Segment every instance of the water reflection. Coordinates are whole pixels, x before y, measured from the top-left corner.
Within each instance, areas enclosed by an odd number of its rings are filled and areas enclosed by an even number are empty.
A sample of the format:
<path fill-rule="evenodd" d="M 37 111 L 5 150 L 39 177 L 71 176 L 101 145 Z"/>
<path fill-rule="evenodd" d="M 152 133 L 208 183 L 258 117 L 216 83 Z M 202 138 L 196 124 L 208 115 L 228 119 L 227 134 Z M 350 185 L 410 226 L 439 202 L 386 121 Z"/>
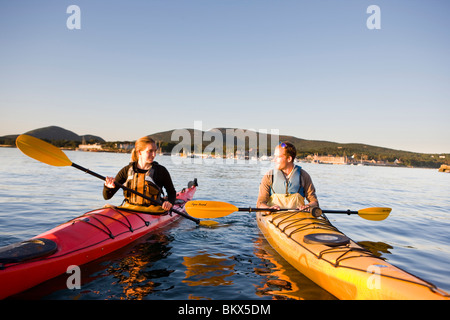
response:
<path fill-rule="evenodd" d="M 336 298 L 313 282 L 294 268 L 279 255 L 261 235 L 254 243 L 254 254 L 262 261 L 260 266 L 254 268 L 254 272 L 264 277 L 262 285 L 256 289 L 257 296 L 264 296 L 271 295 L 274 300 L 327 300 Z"/>
<path fill-rule="evenodd" d="M 235 265 L 233 256 L 228 256 L 222 253 L 217 253 L 213 254 L 205 251 L 200 251 L 197 255 L 183 258 L 183 265 L 186 266 L 185 275 L 185 279 L 181 281 L 189 286 L 226 286 L 233 285 L 233 281 L 228 277 L 235 275 L 234 269 Z"/>
<path fill-rule="evenodd" d="M 125 257 L 121 259 L 118 263 L 109 266 L 107 270 L 109 274 L 114 276 L 114 278 L 118 280 L 110 284 L 114 286 L 120 285 L 124 294 L 119 299 L 127 299 L 140 300 L 157 290 L 160 284 L 157 279 L 168 277 L 174 271 L 166 268 L 162 269 L 152 269 L 155 262 L 165 258 L 169 254 L 170 248 L 168 245 L 171 241 L 167 235 L 163 234 L 154 234 L 148 241 L 137 246 Z"/>
<path fill-rule="evenodd" d="M 383 242 L 363 241 L 359 241 L 358 244 L 364 248 L 368 250 L 374 255 L 384 260 L 388 259 L 384 257 L 382 257 L 382 253 L 386 253 L 390 254 L 392 253 L 388 250 L 393 248 L 392 246 L 388 244 Z"/>
<path fill-rule="evenodd" d="M 82 290 L 73 292 L 66 289 L 67 273 L 60 277 L 60 286 L 52 287 L 53 281 L 48 281 L 35 289 L 37 299 L 52 293 L 48 299 L 73 299 L 76 294 L 81 299 L 118 299 L 122 297 L 154 299 L 193 299 L 203 296 L 215 299 L 270 299 L 274 298 L 305 299 L 330 299 L 334 298 L 286 263 L 262 238 L 255 242 L 258 232 L 253 213 L 240 212 L 218 220 L 224 228 L 198 228 L 189 221 L 169 228 L 172 240 L 166 238 L 163 245 L 153 245 L 154 237 L 147 240 L 151 249 L 145 256 L 137 251 L 147 251 L 145 245 L 124 249 L 82 267 Z M 450 246 L 448 241 L 449 219 L 448 175 L 439 174 L 433 170 L 352 166 L 331 166 L 302 163 L 302 167 L 312 175 L 322 203 L 325 209 L 357 209 L 373 206 L 387 205 L 393 208 L 393 212 L 388 219 L 376 223 L 343 215 L 330 215 L 334 225 L 355 240 L 385 241 L 375 251 L 396 265 L 449 290 L 448 270 Z M 76 170 L 46 166 L 27 157 L 16 149 L 0 148 L 3 169 L 0 173 L 0 244 L 4 245 L 33 237 L 81 214 L 104 205 L 101 194 L 102 182 Z M 194 164 L 174 165 L 169 157 L 160 156 L 157 161 L 169 169 L 177 189 L 196 176 L 200 186 L 194 198 L 199 199 L 225 201 L 244 207 L 255 203 L 262 175 L 270 168 L 270 163 L 260 162 L 254 165 L 200 165 Z M 104 175 L 113 175 L 129 160 L 129 155 L 79 152 L 71 152 L 69 156 L 73 161 Z M 187 273 L 183 255 L 195 256 L 206 254 L 220 262 L 214 276 L 213 269 L 202 274 Z M 215 276 L 221 277 L 225 285 L 213 287 Z M 108 203 L 119 205 L 123 199 L 117 196 Z M 132 266 L 125 266 L 124 256 Z M 387 243 L 393 244 L 395 251 L 389 247 Z M 204 282 L 204 286 L 190 284 Z M 193 270 L 201 266 L 194 263 Z M 125 273 L 119 276 L 121 267 Z M 417 225 L 422 229 L 417 233 Z"/>

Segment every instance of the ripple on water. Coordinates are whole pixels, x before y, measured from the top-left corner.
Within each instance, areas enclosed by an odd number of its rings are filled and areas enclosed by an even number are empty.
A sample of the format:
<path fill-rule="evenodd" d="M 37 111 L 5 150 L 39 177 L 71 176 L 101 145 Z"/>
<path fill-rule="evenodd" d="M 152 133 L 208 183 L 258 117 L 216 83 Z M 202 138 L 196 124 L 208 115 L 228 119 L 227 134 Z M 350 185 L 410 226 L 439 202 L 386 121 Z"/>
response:
<path fill-rule="evenodd" d="M 259 232 L 253 212 L 237 212 L 216 220 L 220 224 L 212 228 L 199 227 L 189 220 L 181 219 L 170 228 L 161 229 L 145 240 L 82 267 L 83 281 L 82 289 L 76 292 L 65 289 L 66 274 L 31 290 L 35 297 L 53 299 L 333 299 L 335 298 L 300 274 L 274 251 Z M 447 268 L 450 263 L 450 252 L 448 232 L 450 225 L 450 200 L 448 196 L 448 175 L 439 175 L 430 170 L 352 166 L 332 166 L 301 163 L 302 167 L 312 176 L 322 209 L 359 209 L 386 205 L 394 209 L 386 220 L 377 222 L 365 220 L 356 215 L 328 215 L 333 224 L 357 242 L 385 245 L 376 249 L 384 259 L 450 291 Z M 3 169 L 0 169 L 0 246 L 32 237 L 70 219 L 108 203 L 120 205 L 122 198 L 120 191 L 112 200 L 104 201 L 102 197 L 102 181 L 71 168 L 58 168 L 44 165 L 24 156 L 15 149 L 0 148 Z M 169 169 L 178 190 L 186 186 L 188 181 L 197 178 L 199 184 L 196 199 L 225 201 L 240 207 L 254 206 L 262 176 L 272 166 L 268 161 L 251 164 L 239 163 L 231 165 L 214 162 L 194 163 L 176 163 L 169 157 L 158 157 L 158 161 Z M 71 152 L 69 156 L 73 161 L 103 175 L 115 175 L 129 160 L 129 155 L 114 154 Z"/>

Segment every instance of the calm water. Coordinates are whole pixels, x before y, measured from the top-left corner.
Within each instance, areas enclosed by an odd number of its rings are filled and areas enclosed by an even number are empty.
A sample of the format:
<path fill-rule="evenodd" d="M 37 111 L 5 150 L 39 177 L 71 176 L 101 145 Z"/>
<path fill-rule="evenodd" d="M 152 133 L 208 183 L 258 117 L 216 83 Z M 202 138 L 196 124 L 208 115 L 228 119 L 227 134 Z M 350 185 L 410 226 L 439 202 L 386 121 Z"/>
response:
<path fill-rule="evenodd" d="M 71 291 L 64 288 L 67 274 L 51 280 L 19 296 L 28 299 L 275 299 L 333 299 L 335 298 L 310 281 L 284 261 L 266 242 L 259 231 L 253 214 L 242 212 L 218 219 L 219 226 L 214 228 L 198 227 L 190 220 L 180 220 L 170 228 L 163 229 L 140 242 L 82 267 L 83 284 L 80 290 Z M 328 215 L 333 224 L 355 241 L 377 246 L 380 253 L 388 261 L 450 292 L 450 233 L 450 175 L 427 169 L 318 165 L 305 163 L 301 166 L 310 173 L 316 186 L 322 209 L 347 209 L 356 210 L 373 206 L 387 206 L 394 209 L 388 219 L 380 222 L 365 220 L 357 216 Z M 105 204 L 102 195 L 102 181 L 70 167 L 59 168 L 46 165 L 29 158 L 16 149 L 0 148 L 0 246 L 27 239 L 52 228 L 59 224 Z M 196 177 L 200 183 L 195 199 L 226 201 L 239 206 L 253 206 L 256 200 L 259 183 L 264 173 L 271 168 L 271 162 L 220 164 L 214 161 L 175 163 L 171 157 L 160 156 L 157 160 L 168 168 L 178 191 Z M 67 156 L 74 162 L 101 174 L 114 176 L 118 170 L 129 162 L 129 154 L 69 152 Z M 107 203 L 119 205 L 123 199 L 119 193 Z"/>

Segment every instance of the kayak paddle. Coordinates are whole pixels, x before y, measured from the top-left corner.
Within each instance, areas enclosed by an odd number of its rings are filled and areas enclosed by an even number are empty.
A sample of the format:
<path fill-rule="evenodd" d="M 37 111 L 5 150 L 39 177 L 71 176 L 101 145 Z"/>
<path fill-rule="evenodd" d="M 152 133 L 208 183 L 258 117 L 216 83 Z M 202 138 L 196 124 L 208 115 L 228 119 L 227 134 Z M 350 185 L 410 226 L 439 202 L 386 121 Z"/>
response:
<path fill-rule="evenodd" d="M 272 212 L 281 211 L 277 209 L 259 208 L 239 208 L 232 204 L 218 201 L 212 201 L 197 200 L 193 201 L 188 201 L 185 206 L 185 210 L 192 216 L 198 218 L 210 217 L 211 218 L 218 218 L 226 216 L 234 212 L 240 211 L 253 212 L 259 211 Z M 361 217 L 368 220 L 379 221 L 386 219 L 389 215 L 392 209 L 384 207 L 374 207 L 358 210 L 359 211 L 343 210 L 322 210 L 318 208 L 313 208 L 312 214 L 316 217 L 320 216 L 322 213 L 341 214 L 357 214 Z"/>
<path fill-rule="evenodd" d="M 362 218 L 366 219 L 367 220 L 377 221 L 381 221 L 387 218 L 392 210 L 391 208 L 385 207 L 370 207 L 372 208 L 368 208 L 357 210 L 359 211 L 345 210 L 322 210 L 323 213 L 338 214 L 357 214 Z"/>
<path fill-rule="evenodd" d="M 52 166 L 71 166 L 100 179 L 105 180 L 106 178 L 71 161 L 64 152 L 57 147 L 40 139 L 27 135 L 20 135 L 16 140 L 16 145 L 24 154 L 34 159 Z M 217 224 L 217 222 L 211 221 L 201 221 L 183 212 L 171 208 L 171 211 L 193 221 L 198 224 L 205 225 Z M 157 205 L 162 205 L 162 203 L 144 195 L 117 182 L 115 182 L 116 185 L 123 189 L 131 192 L 143 198 L 152 202 Z"/>

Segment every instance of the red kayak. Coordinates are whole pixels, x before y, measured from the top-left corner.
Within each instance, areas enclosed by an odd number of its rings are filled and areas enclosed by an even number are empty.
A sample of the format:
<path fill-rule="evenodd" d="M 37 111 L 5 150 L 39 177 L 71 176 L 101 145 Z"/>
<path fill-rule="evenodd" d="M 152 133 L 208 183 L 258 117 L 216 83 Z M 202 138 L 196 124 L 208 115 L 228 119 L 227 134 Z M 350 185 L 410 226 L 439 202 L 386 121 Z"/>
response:
<path fill-rule="evenodd" d="M 0 249 L 0 300 L 33 287 L 45 281 L 67 272 L 68 267 L 74 265 L 79 266 L 117 250 L 159 228 L 163 227 L 179 219 L 180 215 L 173 213 L 158 214 L 158 215 L 127 210 L 117 207 L 110 206 L 88 212 L 53 229 L 37 236 L 29 240 L 9 245 Z M 190 186 L 177 194 L 177 199 L 174 209 L 184 213 L 184 204 L 193 198 L 197 185 L 195 180 Z"/>

